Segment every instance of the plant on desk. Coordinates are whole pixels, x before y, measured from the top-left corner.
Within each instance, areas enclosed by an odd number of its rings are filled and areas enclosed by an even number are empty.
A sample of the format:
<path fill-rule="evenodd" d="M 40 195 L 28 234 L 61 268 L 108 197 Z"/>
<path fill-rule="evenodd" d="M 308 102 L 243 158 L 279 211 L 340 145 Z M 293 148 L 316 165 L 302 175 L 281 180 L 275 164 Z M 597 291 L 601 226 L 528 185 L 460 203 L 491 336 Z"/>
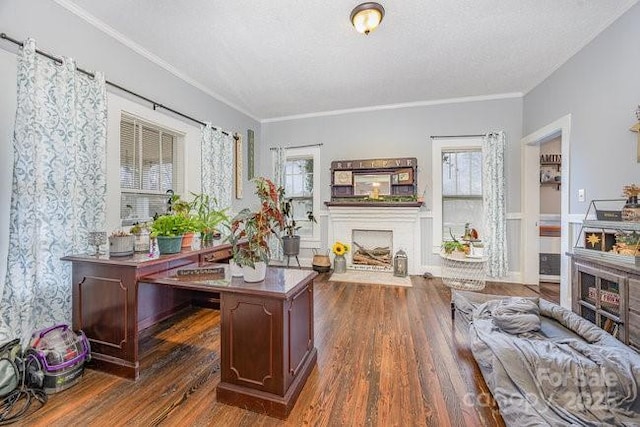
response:
<path fill-rule="evenodd" d="M 184 216 L 176 214 L 158 216 L 150 226 L 152 236 L 156 238 L 158 243 L 158 247 L 160 254 L 168 254 L 180 252 L 182 244 L 183 235 L 192 228 L 192 223 Z"/>
<path fill-rule="evenodd" d="M 284 189 L 276 187 L 274 183 L 266 178 L 258 177 L 253 180 L 256 185 L 256 193 L 260 200 L 260 208 L 255 211 L 246 208 L 241 211 L 231 220 L 230 233 L 228 239 L 232 246 L 233 261 L 242 267 L 244 280 L 248 282 L 256 282 L 264 280 L 266 273 L 266 267 L 270 257 L 269 240 L 272 236 L 277 236 L 279 231 L 284 228 L 284 219 L 280 202 Z"/>
<path fill-rule="evenodd" d="M 210 244 L 216 238 L 220 238 L 220 227 L 230 219 L 226 214 L 227 208 L 221 209 L 216 209 L 217 201 L 215 198 L 203 193 L 198 194 L 192 193 L 194 198 L 191 204 L 191 211 L 194 216 L 197 225 L 197 229 L 201 234 L 203 244 Z"/>

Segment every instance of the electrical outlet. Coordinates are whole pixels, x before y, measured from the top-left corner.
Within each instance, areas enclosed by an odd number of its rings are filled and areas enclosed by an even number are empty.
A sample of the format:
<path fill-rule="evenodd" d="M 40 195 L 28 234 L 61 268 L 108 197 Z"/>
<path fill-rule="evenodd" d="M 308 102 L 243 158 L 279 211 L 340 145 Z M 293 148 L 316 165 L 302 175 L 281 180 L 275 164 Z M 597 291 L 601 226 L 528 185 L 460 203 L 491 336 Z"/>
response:
<path fill-rule="evenodd" d="M 578 189 L 578 201 L 580 202 L 584 202 L 585 200 L 585 189 Z"/>

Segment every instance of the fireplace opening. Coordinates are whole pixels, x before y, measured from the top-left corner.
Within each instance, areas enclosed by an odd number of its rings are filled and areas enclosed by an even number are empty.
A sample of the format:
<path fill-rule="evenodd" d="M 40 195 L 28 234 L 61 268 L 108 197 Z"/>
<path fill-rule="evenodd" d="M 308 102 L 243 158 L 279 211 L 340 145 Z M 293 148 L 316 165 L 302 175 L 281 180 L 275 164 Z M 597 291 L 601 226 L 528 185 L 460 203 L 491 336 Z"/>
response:
<path fill-rule="evenodd" d="M 392 271 L 393 259 L 393 232 L 389 230 L 366 230 L 352 229 L 352 252 L 351 259 L 353 268 L 361 270 L 388 271 Z"/>

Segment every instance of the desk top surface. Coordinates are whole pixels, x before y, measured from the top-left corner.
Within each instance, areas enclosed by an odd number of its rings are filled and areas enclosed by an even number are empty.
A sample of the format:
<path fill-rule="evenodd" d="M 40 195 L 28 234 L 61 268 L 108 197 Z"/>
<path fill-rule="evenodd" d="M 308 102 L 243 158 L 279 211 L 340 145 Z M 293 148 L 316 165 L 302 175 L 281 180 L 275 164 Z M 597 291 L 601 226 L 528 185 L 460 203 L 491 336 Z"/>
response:
<path fill-rule="evenodd" d="M 312 270 L 305 270 L 274 267 L 268 267 L 265 280 L 253 283 L 245 282 L 242 277 L 231 277 L 228 264 L 216 264 L 210 263 L 202 264 L 194 263 L 188 265 L 140 277 L 139 282 L 146 283 L 167 285 L 179 288 L 211 292 L 263 295 L 282 298 L 286 298 L 294 294 L 317 276 L 319 274 Z M 177 271 L 181 269 L 209 267 L 218 267 L 224 267 L 224 278 L 209 278 L 205 276 L 178 276 Z"/>
<path fill-rule="evenodd" d="M 65 261 L 80 262 L 85 262 L 97 264 L 122 265 L 125 266 L 142 267 L 174 260 L 194 255 L 206 254 L 221 250 L 230 249 L 231 245 L 227 243 L 206 246 L 196 250 L 184 249 L 180 252 L 175 254 L 169 254 L 153 257 L 146 253 L 136 253 L 126 256 L 110 256 L 108 252 L 99 255 L 85 254 L 64 256 L 61 259 Z"/>

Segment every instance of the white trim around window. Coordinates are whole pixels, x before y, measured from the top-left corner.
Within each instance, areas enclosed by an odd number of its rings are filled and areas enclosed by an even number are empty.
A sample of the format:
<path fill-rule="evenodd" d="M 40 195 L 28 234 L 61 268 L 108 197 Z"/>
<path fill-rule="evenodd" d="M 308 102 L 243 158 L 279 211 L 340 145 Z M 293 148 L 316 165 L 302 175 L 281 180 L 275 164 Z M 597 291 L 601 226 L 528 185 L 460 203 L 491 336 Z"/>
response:
<path fill-rule="evenodd" d="M 482 145 L 482 138 L 444 139 L 435 139 L 431 140 L 432 156 L 432 172 L 433 194 L 433 232 L 432 236 L 433 244 L 433 253 L 438 254 L 441 250 L 443 232 L 442 231 L 442 152 L 448 150 L 479 149 Z"/>
<path fill-rule="evenodd" d="M 285 148 L 285 159 L 294 158 L 313 158 L 313 166 L 314 170 L 313 177 L 313 212 L 317 220 L 321 205 L 320 194 L 321 183 L 320 182 L 320 159 L 320 145 L 316 145 L 312 146 L 289 148 Z M 320 247 L 320 222 L 313 224 L 313 236 L 301 236 L 301 248 L 311 249 Z"/>
<path fill-rule="evenodd" d="M 200 141 L 200 128 L 186 123 L 143 105 L 124 98 L 108 91 L 107 168 L 107 208 L 106 219 L 107 233 L 121 228 L 120 209 L 121 190 L 120 185 L 120 123 L 123 112 L 144 121 L 158 125 L 175 133 L 178 137 L 179 154 L 183 160 L 183 170 L 180 180 L 184 185 L 181 194 L 188 194 L 192 192 L 198 193 L 201 187 L 200 166 L 201 162 Z"/>

